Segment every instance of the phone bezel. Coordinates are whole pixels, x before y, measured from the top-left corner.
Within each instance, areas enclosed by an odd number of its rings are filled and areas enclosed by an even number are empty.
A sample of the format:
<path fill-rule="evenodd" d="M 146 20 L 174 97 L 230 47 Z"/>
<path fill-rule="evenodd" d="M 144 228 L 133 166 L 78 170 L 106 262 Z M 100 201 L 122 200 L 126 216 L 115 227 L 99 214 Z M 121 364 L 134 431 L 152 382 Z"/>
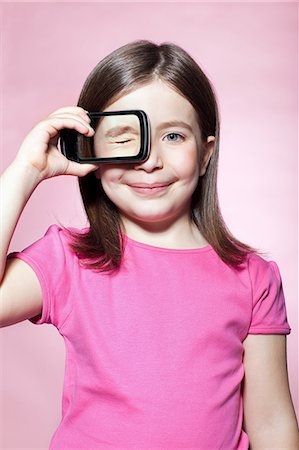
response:
<path fill-rule="evenodd" d="M 91 127 L 92 125 L 92 120 L 103 116 L 116 115 L 124 115 L 133 114 L 138 117 L 140 125 L 140 134 L 141 138 L 140 143 L 140 148 L 138 154 L 133 156 L 121 156 L 101 158 L 80 158 L 77 151 L 77 147 L 75 140 L 80 133 L 72 129 L 63 129 L 60 133 L 60 145 L 61 151 L 68 159 L 82 164 L 87 163 L 114 163 L 128 163 L 143 162 L 148 158 L 150 146 L 150 134 L 149 121 L 146 113 L 142 110 L 121 110 L 119 111 L 89 112 L 88 113 L 91 120 Z M 84 138 L 93 140 L 93 136 Z"/>

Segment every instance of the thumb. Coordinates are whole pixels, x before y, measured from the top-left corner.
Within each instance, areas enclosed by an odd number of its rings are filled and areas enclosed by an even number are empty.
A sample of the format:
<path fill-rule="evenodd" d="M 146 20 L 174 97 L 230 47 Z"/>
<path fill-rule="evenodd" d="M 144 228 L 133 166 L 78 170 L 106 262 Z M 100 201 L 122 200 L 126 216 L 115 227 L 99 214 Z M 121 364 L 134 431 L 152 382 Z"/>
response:
<path fill-rule="evenodd" d="M 87 164 L 89 163 L 83 164 L 77 163 L 73 161 L 70 161 L 68 165 L 67 169 L 65 173 L 67 175 L 72 175 L 82 177 L 98 169 L 99 165 L 97 164 Z"/>

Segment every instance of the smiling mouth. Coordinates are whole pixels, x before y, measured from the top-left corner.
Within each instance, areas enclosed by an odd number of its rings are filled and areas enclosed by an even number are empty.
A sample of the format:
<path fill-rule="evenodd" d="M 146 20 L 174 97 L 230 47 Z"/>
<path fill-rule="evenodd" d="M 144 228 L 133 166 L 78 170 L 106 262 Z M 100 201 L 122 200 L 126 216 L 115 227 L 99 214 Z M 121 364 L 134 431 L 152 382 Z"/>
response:
<path fill-rule="evenodd" d="M 143 194 L 151 195 L 159 193 L 164 191 L 173 183 L 156 183 L 152 184 L 140 183 L 134 183 L 128 185 L 132 190 L 138 193 Z"/>

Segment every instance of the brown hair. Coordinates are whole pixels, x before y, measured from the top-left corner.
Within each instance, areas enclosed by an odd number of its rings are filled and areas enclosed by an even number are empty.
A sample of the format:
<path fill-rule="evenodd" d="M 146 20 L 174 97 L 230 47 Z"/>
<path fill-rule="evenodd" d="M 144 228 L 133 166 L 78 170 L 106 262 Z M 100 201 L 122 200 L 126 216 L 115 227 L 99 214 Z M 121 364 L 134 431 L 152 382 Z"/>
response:
<path fill-rule="evenodd" d="M 219 208 L 217 189 L 217 173 L 219 150 L 219 116 L 216 96 L 210 81 L 192 57 L 184 50 L 175 44 L 166 42 L 159 45 L 147 40 L 139 40 L 120 47 L 100 61 L 87 78 L 80 95 L 78 105 L 89 111 L 100 111 L 131 90 L 150 82 L 157 77 L 168 84 L 187 99 L 196 111 L 203 141 L 209 136 L 215 136 L 215 146 L 205 174 L 199 178 L 197 186 L 193 194 L 191 217 L 201 233 L 224 262 L 236 268 L 242 263 L 249 252 L 258 252 L 257 250 L 237 240 L 226 227 Z M 90 227 L 86 233 L 73 234 L 74 241 L 72 246 L 87 267 L 103 271 L 113 270 L 120 266 L 123 248 L 122 227 L 120 216 L 116 206 L 108 198 L 94 172 L 79 179 L 80 190 Z"/>

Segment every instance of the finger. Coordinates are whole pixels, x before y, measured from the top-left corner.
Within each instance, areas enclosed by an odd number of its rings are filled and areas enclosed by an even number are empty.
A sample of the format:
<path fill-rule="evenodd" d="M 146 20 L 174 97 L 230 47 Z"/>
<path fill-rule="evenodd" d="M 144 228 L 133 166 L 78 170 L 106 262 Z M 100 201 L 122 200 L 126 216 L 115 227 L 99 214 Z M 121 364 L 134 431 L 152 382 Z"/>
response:
<path fill-rule="evenodd" d="M 71 161 L 70 160 L 65 174 L 67 175 L 69 174 L 81 177 L 86 175 L 91 172 L 97 170 L 99 166 L 95 164 L 82 164 Z"/>
<path fill-rule="evenodd" d="M 60 119 L 68 118 L 72 118 L 76 120 L 81 120 L 90 124 L 91 120 L 87 113 L 83 112 L 85 113 L 78 114 L 69 112 L 58 113 L 52 114 L 47 118 L 62 118 Z"/>
<path fill-rule="evenodd" d="M 50 116 L 63 113 L 71 113 L 78 114 L 83 116 L 87 114 L 89 112 L 84 109 L 84 108 L 77 106 L 64 106 L 66 107 L 62 107 L 54 111 L 50 114 L 48 115 Z"/>
<path fill-rule="evenodd" d="M 48 136 L 48 141 L 56 136 L 61 130 L 66 128 L 69 129 L 73 129 L 84 135 L 88 136 L 92 136 L 94 133 L 94 131 L 90 125 L 82 119 L 64 118 L 58 118 L 52 117 L 40 122 L 36 127 L 36 130 L 40 130 L 42 133 L 46 133 Z"/>
<path fill-rule="evenodd" d="M 80 117 L 87 121 L 88 123 L 92 122 L 88 114 L 88 111 L 85 110 L 81 107 L 76 107 L 78 106 L 74 107 L 63 107 L 51 113 L 48 117 L 54 117 L 73 116 Z"/>

